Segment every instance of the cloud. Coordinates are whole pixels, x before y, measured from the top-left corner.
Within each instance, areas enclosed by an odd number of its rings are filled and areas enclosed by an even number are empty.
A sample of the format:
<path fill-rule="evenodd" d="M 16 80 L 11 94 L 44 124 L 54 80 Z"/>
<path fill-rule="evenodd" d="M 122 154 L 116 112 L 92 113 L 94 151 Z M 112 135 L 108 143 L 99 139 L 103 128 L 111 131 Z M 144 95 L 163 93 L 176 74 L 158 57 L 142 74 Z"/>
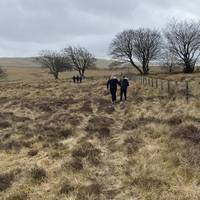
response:
<path fill-rule="evenodd" d="M 168 0 L 145 0 L 141 1 L 137 0 L 125 0 L 121 1 L 117 0 L 102 0 L 100 1 L 88 0 L 17 0 L 0 0 L 0 11 L 1 15 L 0 22 L 0 56 L 35 56 L 42 49 L 55 49 L 62 48 L 68 45 L 78 45 L 87 47 L 91 51 L 98 57 L 107 57 L 109 44 L 115 34 L 125 29 L 130 28 L 146 27 L 155 28 L 163 28 L 169 20 L 173 17 L 180 19 L 190 18 L 191 19 L 199 19 L 199 15 L 198 0 L 189 1 L 183 0 L 170 1 Z"/>

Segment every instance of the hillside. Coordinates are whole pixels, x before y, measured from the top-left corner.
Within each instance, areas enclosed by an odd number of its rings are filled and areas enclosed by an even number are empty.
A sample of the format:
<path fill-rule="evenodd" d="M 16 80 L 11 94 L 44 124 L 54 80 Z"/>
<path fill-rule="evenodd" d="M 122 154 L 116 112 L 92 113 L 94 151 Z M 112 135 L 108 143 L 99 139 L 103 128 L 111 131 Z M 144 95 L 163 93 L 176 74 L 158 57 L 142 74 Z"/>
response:
<path fill-rule="evenodd" d="M 34 58 L 22 58 L 18 57 L 20 58 L 0 58 L 0 65 L 7 68 L 8 67 L 25 67 L 29 68 L 34 67 L 40 67 L 40 64 L 39 64 L 34 61 Z M 101 69 L 104 68 L 108 68 L 109 64 L 113 61 L 111 60 L 101 59 L 97 59 L 96 66 L 96 67 Z"/>
<path fill-rule="evenodd" d="M 0 83 L 0 200 L 24 200 L 28 199 L 35 200 L 41 199 L 46 200 L 70 199 L 85 200 L 131 199 L 144 200 L 200 200 L 200 177 L 199 173 L 200 167 L 200 123 L 199 102 L 191 102 L 187 105 L 184 100 L 178 99 L 174 101 L 154 90 L 144 88 L 132 81 L 129 90 L 128 101 L 124 104 L 117 103 L 114 109 L 111 105 L 109 93 L 105 89 L 105 80 L 87 81 L 81 85 L 75 85 L 67 81 L 38 81 L 34 83 L 21 81 L 13 83 Z"/>
<path fill-rule="evenodd" d="M 23 67 L 27 68 L 36 67 L 40 67 L 40 65 L 38 63 L 34 62 L 34 58 L 28 58 L 24 57 L 26 58 L 0 58 L 0 65 L 5 68 L 10 67 L 21 67 L 25 68 Z"/>

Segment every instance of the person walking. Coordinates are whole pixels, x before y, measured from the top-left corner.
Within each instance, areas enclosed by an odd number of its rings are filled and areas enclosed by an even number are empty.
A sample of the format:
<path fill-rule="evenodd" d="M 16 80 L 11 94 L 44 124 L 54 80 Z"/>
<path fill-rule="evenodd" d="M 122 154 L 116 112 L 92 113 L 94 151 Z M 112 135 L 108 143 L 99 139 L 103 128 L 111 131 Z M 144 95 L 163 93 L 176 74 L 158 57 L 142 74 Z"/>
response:
<path fill-rule="evenodd" d="M 80 78 L 77 74 L 76 79 L 78 84 L 80 80 Z"/>
<path fill-rule="evenodd" d="M 82 83 L 82 78 L 83 80 L 82 76 L 79 77 L 80 83 Z"/>
<path fill-rule="evenodd" d="M 125 102 L 127 99 L 127 90 L 129 86 L 129 82 L 127 77 L 125 76 L 124 75 L 120 82 L 121 87 L 120 94 L 120 101 L 123 101 L 123 95 L 124 97 Z"/>
<path fill-rule="evenodd" d="M 112 103 L 115 104 L 116 103 L 116 99 L 117 85 L 121 86 L 120 85 L 120 83 L 116 77 L 117 76 L 112 75 L 110 79 L 108 80 L 107 85 L 107 89 L 111 88 L 110 89 L 110 91 L 112 98 Z"/>
<path fill-rule="evenodd" d="M 74 84 L 76 81 L 76 77 L 74 76 L 72 77 Z"/>

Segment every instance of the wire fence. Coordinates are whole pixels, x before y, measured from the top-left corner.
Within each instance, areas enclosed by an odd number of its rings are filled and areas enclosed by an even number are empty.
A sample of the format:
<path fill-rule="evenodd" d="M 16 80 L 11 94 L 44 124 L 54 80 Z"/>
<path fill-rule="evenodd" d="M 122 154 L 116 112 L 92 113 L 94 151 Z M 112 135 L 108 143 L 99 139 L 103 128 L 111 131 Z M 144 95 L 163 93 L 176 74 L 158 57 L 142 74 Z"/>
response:
<path fill-rule="evenodd" d="M 135 76 L 137 75 L 130 77 L 131 79 L 132 80 L 137 82 L 141 84 L 145 87 L 154 88 L 158 90 L 164 94 L 165 93 L 166 93 L 170 96 L 185 98 L 188 103 L 190 99 L 191 100 L 200 100 L 200 83 L 196 81 L 176 81 L 164 79 L 158 79 L 150 77 L 144 76 Z"/>

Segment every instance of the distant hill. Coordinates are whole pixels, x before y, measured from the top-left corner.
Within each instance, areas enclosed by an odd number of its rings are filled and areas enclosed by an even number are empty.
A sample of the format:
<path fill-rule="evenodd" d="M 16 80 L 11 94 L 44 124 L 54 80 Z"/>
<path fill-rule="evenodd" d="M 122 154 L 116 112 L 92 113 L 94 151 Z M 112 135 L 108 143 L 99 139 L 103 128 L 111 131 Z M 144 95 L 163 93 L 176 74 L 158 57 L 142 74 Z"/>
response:
<path fill-rule="evenodd" d="M 0 58 L 0 65 L 3 67 L 40 67 L 40 64 L 39 64 L 35 62 L 34 63 L 34 58 L 30 57 L 26 57 L 28 58 Z"/>
<path fill-rule="evenodd" d="M 23 58 L 17 57 L 19 58 L 0 58 L 0 65 L 3 67 L 41 67 L 41 65 L 35 62 L 34 59 L 36 58 L 30 57 Z M 97 59 L 96 66 L 98 68 L 108 68 L 108 67 L 112 62 L 112 60 L 101 59 Z"/>
<path fill-rule="evenodd" d="M 113 61 L 114 60 L 101 59 L 97 59 L 96 66 L 98 68 L 108 68 L 109 66 Z"/>

